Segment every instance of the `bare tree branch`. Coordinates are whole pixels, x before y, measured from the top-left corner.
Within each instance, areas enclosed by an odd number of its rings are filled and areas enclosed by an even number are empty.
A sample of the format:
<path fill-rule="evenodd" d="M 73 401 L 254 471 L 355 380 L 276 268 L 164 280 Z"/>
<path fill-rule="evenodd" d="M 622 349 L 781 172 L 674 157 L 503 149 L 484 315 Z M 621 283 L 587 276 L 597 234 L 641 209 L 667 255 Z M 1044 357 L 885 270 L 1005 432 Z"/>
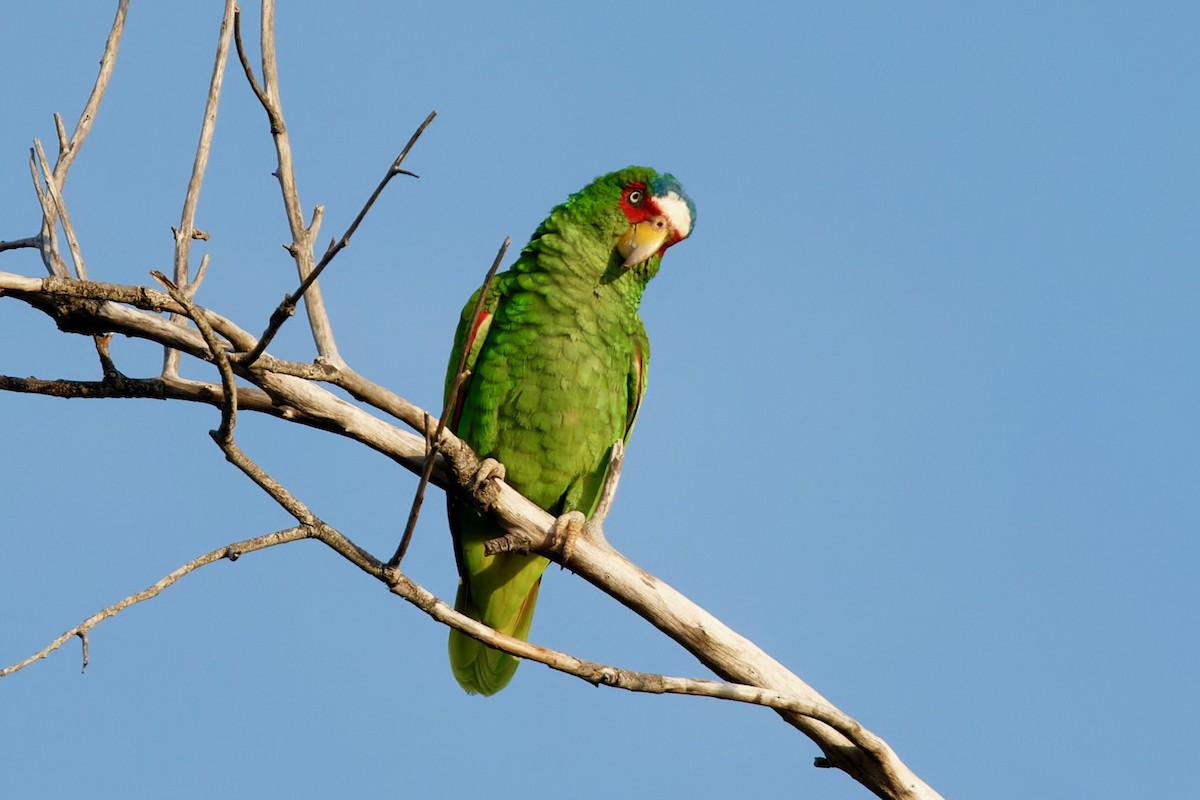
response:
<path fill-rule="evenodd" d="M 45 379 L 0 375 L 0 391 L 35 394 L 66 399 L 138 398 L 164 400 L 170 399 L 197 402 L 220 407 L 224 400 L 223 390 L 219 384 L 191 381 L 175 378 L 132 378 L 116 372 L 98 381 L 63 379 Z M 285 409 L 276 407 L 269 396 L 261 390 L 243 387 L 238 392 L 237 402 L 239 410 L 251 410 L 286 419 Z M 302 422 L 293 415 L 291 421 Z"/>
<path fill-rule="evenodd" d="M 87 668 L 88 660 L 86 646 L 88 632 L 98 624 L 131 606 L 156 596 L 184 576 L 205 565 L 223 559 L 235 560 L 243 554 L 285 542 L 307 537 L 308 533 L 301 525 L 288 529 L 234 543 L 205 554 L 181 566 L 147 588 L 97 612 L 62 634 L 45 647 L 23 660 L 0 670 L 0 678 L 14 674 L 38 660 L 45 658 L 73 637 L 79 636 L 84 643 L 83 669 Z"/>
<path fill-rule="evenodd" d="M 449 431 L 442 431 L 430 481 L 449 490 L 464 491 L 477 482 L 473 500 L 495 517 L 508 534 L 522 536 L 533 550 L 562 564 L 650 621 L 726 680 L 801 699 L 818 707 L 833 705 L 779 663 L 665 583 L 632 564 L 606 542 L 601 532 L 589 526 L 566 542 L 556 540 L 554 518 L 500 480 L 473 481 L 479 459 Z M 266 369 L 272 361 L 265 357 L 242 374 L 280 405 L 287 406 L 298 421 L 332 429 L 385 454 L 416 473 L 426 464 L 425 437 L 403 432 L 306 380 Z M 849 737 L 818 718 L 781 710 L 780 715 L 819 744 L 828 763 L 845 770 L 881 797 L 934 798 L 938 795 L 918 779 L 889 749 L 877 753 L 863 750 Z M 48 297 L 30 292 L 40 288 L 52 297 L 78 294 L 103 295 L 149 308 L 185 310 L 181 304 L 153 290 L 50 278 L 32 279 L 0 273 L 0 294 L 8 294 L 41 308 Z M 97 308 L 93 328 L 118 324 L 119 331 L 155 341 L 170 339 L 185 352 L 205 359 L 213 356 L 197 331 L 184 331 L 144 312 L 106 302 Z M 285 489 L 257 473 L 234 444 L 225 454 L 278 501 L 285 500 L 301 522 L 318 528 L 313 537 L 328 542 L 336 540 L 326 524 L 309 515 Z M 387 566 L 375 566 L 356 546 L 338 546 L 368 572 Z M 193 314 L 209 322 L 224 321 L 226 339 L 238 329 L 211 311 L 196 307 Z M 369 385 L 358 385 L 362 395 L 377 394 Z M 125 315 L 112 312 L 114 308 L 126 309 Z M 147 318 L 160 324 L 143 324 Z"/>
<path fill-rule="evenodd" d="M 0 670 L 0 678 L 9 676 L 48 656 L 73 637 L 80 637 L 86 644 L 86 636 L 94 627 L 133 605 L 153 598 L 186 575 L 204 566 L 223 560 L 236 561 L 243 555 L 270 547 L 315 537 L 378 579 L 387 583 L 392 592 L 418 608 L 435 620 L 473 636 L 493 647 L 598 685 L 645 693 L 666 693 L 708 697 L 762 706 L 812 717 L 840 730 L 865 749 L 876 750 L 880 742 L 854 721 L 835 709 L 755 687 L 700 679 L 677 677 L 627 670 L 582 659 L 500 633 L 458 612 L 417 583 L 402 575 L 388 575 L 385 566 L 335 530 L 324 526 L 302 507 L 296 506 L 298 515 L 314 520 L 317 524 L 304 524 L 229 544 L 204 554 L 182 565 L 149 587 L 97 612 L 62 634 L 45 647 L 23 660 Z"/>
<path fill-rule="evenodd" d="M 29 167 L 35 191 L 42 213 L 43 222 L 41 231 L 36 238 L 44 264 L 51 275 L 65 279 L 70 277 L 70 271 L 63 260 L 58 246 L 57 207 L 51 194 L 43 188 L 43 179 L 39 169 L 36 151 L 31 147 L 29 158 Z"/>
<path fill-rule="evenodd" d="M 24 248 L 39 248 L 41 244 L 39 237 L 35 236 L 16 240 L 0 241 L 0 252 L 8 250 Z"/>
<path fill-rule="evenodd" d="M 274 173 L 280 184 L 285 211 L 293 241 L 285 247 L 295 260 L 300 280 L 305 282 L 315 269 L 313 246 L 315 229 L 319 223 L 320 210 L 315 211 L 312 226 L 305 223 L 296 180 L 290 141 L 283 115 L 274 38 L 274 0 L 263 0 L 261 7 L 261 23 L 260 40 L 263 80 L 261 88 L 254 79 L 240 34 L 240 13 L 235 16 L 235 39 L 240 59 L 252 88 L 267 114 L 276 150 L 278 165 Z M 319 357 L 331 363 L 340 365 L 344 363 L 337 349 L 319 285 L 313 282 L 304 295 L 307 314 Z"/>
<path fill-rule="evenodd" d="M 35 239 L 41 252 L 44 264 L 51 275 L 66 278 L 69 274 L 58 250 L 56 229 L 59 209 L 64 207 L 61 198 L 69 169 L 90 131 L 112 73 L 128 10 L 128 0 L 119 0 L 116 15 L 108 36 L 96 81 L 70 138 L 67 138 L 61 116 L 56 113 L 54 117 L 59 150 L 54 170 L 45 179 L 48 193 L 55 199 L 53 203 L 42 191 L 40 178 L 31 152 L 30 166 L 34 179 L 35 188 L 43 214 L 41 229 Z M 77 254 L 77 245 L 72 248 L 73 256 Z M 81 262 L 76 260 L 77 269 L 82 269 Z M 67 234 L 73 240 L 73 231 Z M 41 159 L 45 163 L 44 152 Z"/>
<path fill-rule="evenodd" d="M 226 0 L 208 93 L 206 98 L 202 124 L 191 176 L 187 188 L 179 227 L 172 230 L 175 240 L 174 267 L 174 283 L 183 289 L 189 298 L 194 297 L 207 265 L 207 254 L 193 281 L 189 275 L 190 245 L 196 233 L 194 221 L 215 130 L 219 102 L 230 44 L 232 38 L 234 16 L 237 10 L 236 0 Z M 164 351 L 163 375 L 174 376 L 178 374 L 179 352 L 167 347 Z M 174 323 L 178 318 L 173 314 L 171 319 Z"/>
<path fill-rule="evenodd" d="M 388 563 L 389 568 L 398 567 L 407 551 L 423 501 L 424 493 L 430 479 L 435 462 L 433 456 L 438 450 L 440 440 L 450 415 L 456 404 L 468 374 L 465 367 L 469 352 L 465 346 L 458 361 L 452 385 L 447 393 L 443 409 L 434 432 L 426 437 L 426 463 L 420 474 L 420 478 L 404 531 L 396 551 Z M 506 236 L 500 247 L 492 264 L 486 274 L 470 318 L 474 320 L 478 318 L 486 301 L 489 288 L 511 242 L 511 238 Z"/>
<path fill-rule="evenodd" d="M 56 126 L 59 138 L 60 152 L 55 165 L 54 174 L 55 182 L 61 191 L 64 187 L 69 169 L 80 150 L 95 121 L 95 117 L 106 90 L 112 74 L 127 15 L 129 0 L 119 0 L 113 24 L 110 30 L 100 62 L 99 74 L 77 122 L 75 129 L 68 140 L 65 139 L 65 130 L 60 119 L 56 114 Z"/>
<path fill-rule="evenodd" d="M 271 315 L 267 328 L 260 337 L 257 346 L 243 357 L 243 362 L 249 364 L 256 360 L 269 345 L 282 326 L 295 312 L 296 305 L 336 255 L 350 243 L 351 237 L 393 177 L 402 174 L 418 177 L 413 173 L 399 167 L 420 136 L 436 116 L 436 111 L 432 111 L 414 133 L 341 238 L 331 241 L 324 255 L 307 276 L 302 279 L 297 289 L 285 297 Z M 311 233 L 314 240 L 323 209 L 318 205 Z"/>
<path fill-rule="evenodd" d="M 39 140 L 34 138 L 34 151 L 36 155 L 36 159 L 41 171 L 47 193 L 53 202 L 53 207 L 48 215 L 44 213 L 44 217 L 48 217 L 52 219 L 56 216 L 61 223 L 68 242 L 69 251 L 75 268 L 76 276 L 81 280 L 86 280 L 87 276 L 77 239 L 66 208 L 66 204 L 48 164 L 45 153 Z"/>

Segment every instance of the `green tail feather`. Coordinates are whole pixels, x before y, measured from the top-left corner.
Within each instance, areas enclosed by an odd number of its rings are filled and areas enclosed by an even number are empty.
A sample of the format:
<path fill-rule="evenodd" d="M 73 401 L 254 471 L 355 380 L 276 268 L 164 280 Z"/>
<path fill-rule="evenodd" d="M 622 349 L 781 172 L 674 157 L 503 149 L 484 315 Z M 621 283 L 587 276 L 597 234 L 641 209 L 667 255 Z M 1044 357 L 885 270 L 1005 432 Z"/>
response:
<path fill-rule="evenodd" d="M 451 629 L 449 639 L 449 652 L 451 665 L 456 679 L 467 692 L 492 695 L 504 688 L 511 680 L 519 664 L 519 659 L 491 648 L 456 630 Z M 523 602 L 511 628 L 497 626 L 497 630 L 527 641 L 540 584 L 540 577 L 534 584 Z M 477 620 L 481 620 L 481 615 L 465 596 L 465 584 L 460 582 L 455 605 L 456 610 Z"/>

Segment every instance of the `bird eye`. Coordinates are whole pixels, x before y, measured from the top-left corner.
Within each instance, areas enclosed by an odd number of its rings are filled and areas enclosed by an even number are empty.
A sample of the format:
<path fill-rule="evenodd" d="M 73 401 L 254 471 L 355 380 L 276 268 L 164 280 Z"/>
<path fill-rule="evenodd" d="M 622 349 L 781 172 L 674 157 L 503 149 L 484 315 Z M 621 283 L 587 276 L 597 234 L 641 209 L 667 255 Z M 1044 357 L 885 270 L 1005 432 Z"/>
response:
<path fill-rule="evenodd" d="M 630 205 L 635 207 L 640 205 L 643 199 L 644 195 L 642 191 L 638 189 L 633 189 L 628 193 L 627 198 Z"/>

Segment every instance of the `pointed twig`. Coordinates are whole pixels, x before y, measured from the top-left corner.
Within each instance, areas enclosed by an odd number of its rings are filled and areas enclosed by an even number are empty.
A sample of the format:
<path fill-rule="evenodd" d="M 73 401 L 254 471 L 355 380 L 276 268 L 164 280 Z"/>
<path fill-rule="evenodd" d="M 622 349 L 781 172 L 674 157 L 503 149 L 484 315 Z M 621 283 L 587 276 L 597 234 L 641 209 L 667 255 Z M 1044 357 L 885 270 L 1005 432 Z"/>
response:
<path fill-rule="evenodd" d="M 189 299 L 194 299 L 196 293 L 200 287 L 204 278 L 206 275 L 210 260 L 210 254 L 205 253 L 202 257 L 196 272 L 192 278 L 188 282 L 184 290 Z"/>
<path fill-rule="evenodd" d="M 224 441 L 231 442 L 233 429 L 236 423 L 238 390 L 229 358 L 204 314 L 200 312 L 183 290 L 159 271 L 152 271 L 151 275 L 164 286 L 171 297 L 184 308 L 186 314 L 196 326 L 208 347 L 212 359 L 216 364 L 220 375 L 223 392 L 221 408 L 221 422 L 217 431 L 211 432 L 214 438 L 218 437 L 218 444 Z"/>
<path fill-rule="evenodd" d="M 52 114 L 55 125 L 58 145 L 58 154 L 60 158 L 68 146 L 68 140 L 62 116 L 57 111 Z"/>
<path fill-rule="evenodd" d="M 293 241 L 285 246 L 295 262 L 300 280 L 306 280 L 314 270 L 313 239 L 312 226 L 305 224 L 296 180 L 292 153 L 281 103 L 275 44 L 274 0 L 262 0 L 260 40 L 262 75 L 261 88 L 255 80 L 240 36 L 240 14 L 236 16 L 234 37 L 247 78 L 267 115 L 277 155 L 277 168 L 274 174 L 280 185 L 285 213 Z M 303 295 L 310 327 L 319 357 L 338 366 L 344 363 L 338 351 L 331 325 L 318 284 L 311 283 Z M 278 320 L 281 325 L 289 314 Z"/>
<path fill-rule="evenodd" d="M 40 248 L 41 244 L 41 238 L 36 236 L 13 240 L 0 241 L 0 252 L 16 249 L 25 248 Z"/>
<path fill-rule="evenodd" d="M 432 437 L 426 436 L 426 457 L 404 532 L 396 551 L 387 564 L 388 570 L 397 568 L 405 555 L 411 540 L 423 501 L 424 494 L 432 474 L 442 434 L 452 411 L 456 406 L 468 373 L 465 368 L 469 348 L 464 346 L 457 365 L 455 376 L 449 391 L 435 431 Z M 480 313 L 487 296 L 489 288 L 511 242 L 511 237 L 506 236 L 491 266 L 486 274 L 468 324 L 472 324 Z"/>
<path fill-rule="evenodd" d="M 51 276 L 66 279 L 71 278 L 70 271 L 60 253 L 58 238 L 57 209 L 52 196 L 43 189 L 43 178 L 39 167 L 35 149 L 30 147 L 29 167 L 36 194 L 42 213 L 42 228 L 37 238 L 43 262 Z"/>
<path fill-rule="evenodd" d="M 68 140 L 61 116 L 55 113 L 54 120 L 59 152 L 50 178 L 46 178 L 47 188 L 57 197 L 53 203 L 43 194 L 34 156 L 31 151 L 30 165 L 34 178 L 35 188 L 43 213 L 41 230 L 36 239 L 47 271 L 54 276 L 67 278 L 69 273 L 58 249 L 57 234 L 57 218 L 61 205 L 61 193 L 64 188 L 69 169 L 94 123 L 96 113 L 111 77 L 128 10 L 129 0 L 119 0 L 116 14 L 101 57 L 99 73 L 74 130 Z M 76 267 L 81 279 L 86 273 L 80 260 L 76 260 Z M 45 154 L 41 153 L 42 163 L 46 163 Z"/>
<path fill-rule="evenodd" d="M 96 114 L 112 74 L 127 15 L 129 0 L 119 0 L 116 15 L 105 45 L 105 49 L 101 59 L 99 72 L 91 93 L 81 113 L 75 129 L 64 147 L 62 144 L 64 135 L 60 120 L 55 124 L 59 131 L 60 153 L 54 168 L 55 181 L 60 190 L 64 187 L 68 171 L 95 121 Z"/>
<path fill-rule="evenodd" d="M 73 637 L 79 636 L 83 644 L 83 668 L 88 666 L 88 633 L 98 624 L 131 606 L 154 597 L 186 575 L 205 565 L 224 559 L 235 560 L 241 555 L 285 542 L 306 538 L 308 532 L 301 526 L 291 528 L 234 543 L 210 552 L 188 562 L 162 578 L 151 586 L 97 612 L 62 634 L 48 645 L 25 659 L 0 670 L 0 678 L 13 674 L 40 659 L 45 658 Z"/>
<path fill-rule="evenodd" d="M 197 232 L 194 224 L 195 216 L 212 143 L 230 43 L 232 38 L 234 17 L 237 7 L 236 0 L 226 0 L 224 13 L 221 24 L 210 84 L 205 103 L 202 123 L 192 171 L 186 193 L 179 227 L 174 230 L 175 245 L 174 262 L 174 283 L 183 289 L 189 298 L 194 298 L 197 287 L 192 287 L 189 272 L 190 245 Z M 163 375 L 172 376 L 178 374 L 179 351 L 169 348 L 164 348 Z M 175 323 L 178 319 L 173 315 L 170 320 Z"/>
<path fill-rule="evenodd" d="M 595 509 L 588 522 L 597 527 L 602 527 L 613 504 L 623 464 L 624 454 L 624 441 L 619 439 L 613 443 L 610 453 L 609 463 L 604 483 Z"/>
<path fill-rule="evenodd" d="M 341 238 L 330 242 L 324 255 L 309 274 L 302 280 L 295 291 L 287 295 L 271 315 L 268 325 L 255 348 L 242 358 L 242 363 L 248 365 L 254 362 L 269 345 L 287 319 L 294 315 L 296 305 L 336 255 L 350 243 L 351 238 L 380 195 L 394 176 L 401 174 L 417 177 L 414 173 L 404 170 L 400 166 L 420 136 L 436 116 L 436 111 L 432 111 L 413 134 L 403 149 L 388 169 L 385 175 L 367 200 Z M 318 207 L 314 213 L 313 224 L 309 227 L 314 236 L 321 218 L 322 208 Z"/>
<path fill-rule="evenodd" d="M 236 50 L 245 75 L 252 90 L 268 114 L 272 114 L 272 107 L 255 76 L 252 66 L 249 61 L 242 41 L 240 21 L 240 9 L 235 9 L 234 26 L 234 35 Z"/>
<path fill-rule="evenodd" d="M 34 148 L 39 166 L 41 170 L 46 190 L 53 201 L 58 219 L 61 223 L 68 242 L 69 251 L 75 267 L 76 277 L 80 280 L 87 280 L 86 269 L 81 254 L 77 239 L 67 211 L 65 201 L 56 182 L 56 178 L 50 168 L 40 141 L 35 137 L 34 142 Z"/>

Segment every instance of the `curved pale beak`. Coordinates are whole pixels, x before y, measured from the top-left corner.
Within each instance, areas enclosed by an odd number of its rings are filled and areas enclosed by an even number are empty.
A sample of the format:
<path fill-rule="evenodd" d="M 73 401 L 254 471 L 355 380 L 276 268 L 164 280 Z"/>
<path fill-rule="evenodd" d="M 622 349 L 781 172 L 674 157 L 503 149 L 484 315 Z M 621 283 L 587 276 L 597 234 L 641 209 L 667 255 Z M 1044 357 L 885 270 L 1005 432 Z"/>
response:
<path fill-rule="evenodd" d="M 667 217 L 662 214 L 632 225 L 617 241 L 617 250 L 625 258 L 622 267 L 630 268 L 644 262 L 660 250 L 666 242 L 671 231 L 671 226 Z"/>

